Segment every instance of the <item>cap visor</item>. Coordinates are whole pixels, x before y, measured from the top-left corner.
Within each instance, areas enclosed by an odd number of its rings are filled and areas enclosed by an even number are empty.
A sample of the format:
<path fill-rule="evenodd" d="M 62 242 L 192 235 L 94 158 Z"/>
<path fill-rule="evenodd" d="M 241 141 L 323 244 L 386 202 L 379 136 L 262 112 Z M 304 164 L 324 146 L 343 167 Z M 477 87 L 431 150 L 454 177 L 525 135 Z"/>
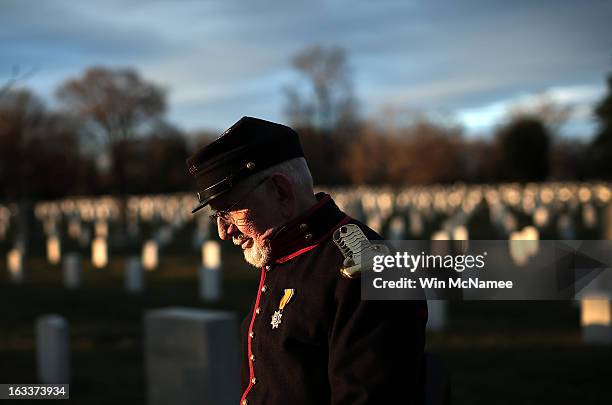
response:
<path fill-rule="evenodd" d="M 199 204 L 191 211 L 192 213 L 193 214 L 205 207 L 208 203 L 209 202 L 204 202 L 206 203 L 201 203 Z"/>

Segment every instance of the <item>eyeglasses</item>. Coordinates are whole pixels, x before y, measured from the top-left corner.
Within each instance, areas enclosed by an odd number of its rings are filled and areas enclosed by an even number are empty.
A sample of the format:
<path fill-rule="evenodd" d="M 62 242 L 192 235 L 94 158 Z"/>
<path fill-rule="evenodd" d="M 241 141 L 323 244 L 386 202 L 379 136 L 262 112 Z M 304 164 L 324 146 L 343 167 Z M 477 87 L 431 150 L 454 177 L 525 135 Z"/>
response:
<path fill-rule="evenodd" d="M 230 218 L 229 213 L 236 207 L 248 197 L 252 193 L 263 184 L 271 177 L 267 176 L 261 180 L 247 192 L 238 200 L 225 209 L 219 210 L 210 215 L 210 219 L 216 223 L 219 218 L 227 222 Z"/>

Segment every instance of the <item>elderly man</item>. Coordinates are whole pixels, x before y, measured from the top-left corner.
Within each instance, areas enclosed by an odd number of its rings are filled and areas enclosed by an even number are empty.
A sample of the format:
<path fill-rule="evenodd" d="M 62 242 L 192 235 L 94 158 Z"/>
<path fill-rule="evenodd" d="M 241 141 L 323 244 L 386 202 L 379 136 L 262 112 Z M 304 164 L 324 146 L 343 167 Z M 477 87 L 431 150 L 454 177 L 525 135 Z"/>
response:
<path fill-rule="evenodd" d="M 197 181 L 199 203 L 194 212 L 210 204 L 220 238 L 231 241 L 242 250 L 246 261 L 262 273 L 255 300 L 249 314 L 242 324 L 242 404 L 291 405 L 317 404 L 400 404 L 423 403 L 423 359 L 426 307 L 423 301 L 361 301 L 359 273 L 343 271 L 346 255 L 336 238 L 340 231 L 355 230 L 369 239 L 381 239 L 376 233 L 341 211 L 328 194 L 313 192 L 313 182 L 297 135 L 290 127 L 245 116 L 215 140 L 188 159 L 189 172 Z"/>

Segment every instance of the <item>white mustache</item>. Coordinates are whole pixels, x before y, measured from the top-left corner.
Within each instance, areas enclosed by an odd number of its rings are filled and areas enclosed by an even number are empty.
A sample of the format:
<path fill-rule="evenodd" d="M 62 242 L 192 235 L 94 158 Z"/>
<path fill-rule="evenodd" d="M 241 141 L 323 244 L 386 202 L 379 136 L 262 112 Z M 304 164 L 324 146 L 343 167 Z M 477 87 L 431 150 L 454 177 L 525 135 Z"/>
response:
<path fill-rule="evenodd" d="M 233 243 L 237 246 L 242 244 L 244 240 L 245 239 L 246 239 L 245 235 L 241 234 L 239 235 L 233 236 L 232 239 Z"/>

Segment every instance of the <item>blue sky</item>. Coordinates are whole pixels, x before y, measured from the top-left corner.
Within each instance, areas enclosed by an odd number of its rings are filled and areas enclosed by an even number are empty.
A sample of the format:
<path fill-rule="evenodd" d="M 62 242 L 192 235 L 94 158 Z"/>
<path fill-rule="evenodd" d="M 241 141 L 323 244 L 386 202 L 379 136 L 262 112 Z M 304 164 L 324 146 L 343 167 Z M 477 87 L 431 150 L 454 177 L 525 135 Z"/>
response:
<path fill-rule="evenodd" d="M 245 114 L 281 122 L 285 121 L 283 87 L 298 80 L 289 60 L 296 52 L 310 45 L 341 46 L 347 51 L 362 115 L 375 120 L 384 111 L 416 111 L 449 115 L 465 126 L 469 134 L 485 133 L 502 119 L 510 107 L 527 106 L 544 97 L 560 105 L 571 107 L 572 116 L 564 128 L 566 134 L 588 136 L 593 132 L 592 105 L 605 94 L 605 77 L 612 69 L 612 1 L 447 1 L 335 0 L 288 1 L 264 0 L 236 1 L 154 0 L 146 1 L 0 0 L 0 80 L 7 81 L 15 64 L 25 71 L 35 67 L 36 73 L 21 84 L 34 90 L 52 105 L 54 89 L 66 78 L 76 76 L 90 65 L 125 66 L 137 68 L 144 77 L 167 88 L 170 121 L 186 130 L 223 130 Z"/>

